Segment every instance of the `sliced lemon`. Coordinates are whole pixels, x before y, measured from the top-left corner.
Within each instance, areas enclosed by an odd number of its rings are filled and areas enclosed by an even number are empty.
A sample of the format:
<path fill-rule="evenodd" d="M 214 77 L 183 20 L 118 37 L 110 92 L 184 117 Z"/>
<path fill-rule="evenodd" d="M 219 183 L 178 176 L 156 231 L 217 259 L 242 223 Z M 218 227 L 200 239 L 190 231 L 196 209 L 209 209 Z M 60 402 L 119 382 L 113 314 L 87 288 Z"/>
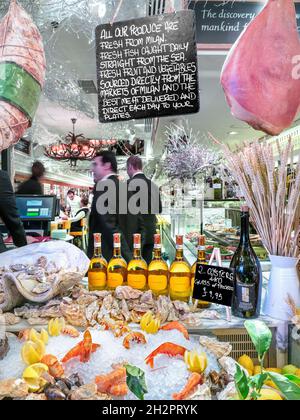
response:
<path fill-rule="evenodd" d="M 28 385 L 31 392 L 37 392 L 41 390 L 46 385 L 47 381 L 42 377 L 44 373 L 48 372 L 49 370 L 47 365 L 41 363 L 37 363 L 30 366 L 24 370 L 23 374 L 23 378 Z"/>
<path fill-rule="evenodd" d="M 45 343 L 43 344 L 48 344 L 49 338 L 48 332 L 44 329 L 42 329 L 41 332 L 41 340 Z"/>
<path fill-rule="evenodd" d="M 37 363 L 41 360 L 45 353 L 45 347 L 44 343 L 40 340 L 37 340 L 37 342 L 29 341 L 26 342 L 23 346 L 21 350 L 22 361 L 23 360 L 25 364 L 30 365 L 36 364 Z"/>
<path fill-rule="evenodd" d="M 48 327 L 48 331 L 50 336 L 59 336 L 64 328 L 65 328 L 65 322 L 64 318 L 57 318 L 49 321 Z"/>
<path fill-rule="evenodd" d="M 203 373 L 206 370 L 208 363 L 206 354 L 204 352 L 200 353 L 196 351 L 186 351 L 184 355 L 184 360 L 188 368 L 191 372 Z"/>

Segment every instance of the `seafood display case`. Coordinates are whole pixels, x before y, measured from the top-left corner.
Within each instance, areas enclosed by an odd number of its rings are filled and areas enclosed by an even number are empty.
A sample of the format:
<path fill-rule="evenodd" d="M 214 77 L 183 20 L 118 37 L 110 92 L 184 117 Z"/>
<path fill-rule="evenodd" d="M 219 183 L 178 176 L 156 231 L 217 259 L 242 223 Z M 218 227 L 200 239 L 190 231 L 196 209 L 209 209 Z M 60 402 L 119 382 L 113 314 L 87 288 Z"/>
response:
<path fill-rule="evenodd" d="M 228 200 L 196 200 L 194 207 L 175 209 L 165 209 L 163 217 L 165 221 L 163 225 L 163 236 L 166 253 L 171 261 L 175 255 L 175 239 L 176 235 L 184 235 L 185 254 L 190 263 L 195 262 L 197 255 L 197 242 L 200 234 L 206 235 L 206 252 L 208 260 L 214 247 L 220 248 L 222 259 L 225 265 L 229 263 L 239 243 L 240 237 L 240 201 L 236 199 Z M 264 271 L 268 270 L 270 265 L 267 252 L 263 246 L 259 237 L 252 227 L 252 232 L 250 235 L 252 245 L 263 266 Z"/>

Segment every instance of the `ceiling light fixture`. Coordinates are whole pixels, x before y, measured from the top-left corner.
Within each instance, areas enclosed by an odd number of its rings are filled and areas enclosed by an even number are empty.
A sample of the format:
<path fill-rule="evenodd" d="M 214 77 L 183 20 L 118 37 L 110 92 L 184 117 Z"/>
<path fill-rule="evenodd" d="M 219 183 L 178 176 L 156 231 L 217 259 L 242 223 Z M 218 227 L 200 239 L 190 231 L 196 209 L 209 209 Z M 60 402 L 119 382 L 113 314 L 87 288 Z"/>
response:
<path fill-rule="evenodd" d="M 75 135 L 75 126 L 77 119 L 73 118 L 71 119 L 73 126 L 73 131 L 68 134 L 63 141 L 53 144 L 45 148 L 45 155 L 49 158 L 60 161 L 69 161 L 71 167 L 76 167 L 78 161 L 92 160 L 95 156 L 98 151 L 103 148 L 109 148 L 113 146 L 118 142 L 114 139 L 108 140 L 93 140 L 85 138 L 83 134 Z"/>

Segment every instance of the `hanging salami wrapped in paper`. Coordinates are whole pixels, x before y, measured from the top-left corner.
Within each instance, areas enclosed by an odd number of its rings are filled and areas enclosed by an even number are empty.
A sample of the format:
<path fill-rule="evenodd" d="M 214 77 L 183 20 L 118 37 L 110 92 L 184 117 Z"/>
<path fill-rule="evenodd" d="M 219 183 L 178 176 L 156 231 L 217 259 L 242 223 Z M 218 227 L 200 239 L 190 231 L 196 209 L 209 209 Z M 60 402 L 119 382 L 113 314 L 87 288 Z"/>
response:
<path fill-rule="evenodd" d="M 46 66 L 44 50 L 41 36 L 36 26 L 29 15 L 17 4 L 15 0 L 12 0 L 7 14 L 0 23 L 0 152 L 5 149 L 18 142 L 28 127 L 30 127 L 38 106 L 44 82 Z"/>

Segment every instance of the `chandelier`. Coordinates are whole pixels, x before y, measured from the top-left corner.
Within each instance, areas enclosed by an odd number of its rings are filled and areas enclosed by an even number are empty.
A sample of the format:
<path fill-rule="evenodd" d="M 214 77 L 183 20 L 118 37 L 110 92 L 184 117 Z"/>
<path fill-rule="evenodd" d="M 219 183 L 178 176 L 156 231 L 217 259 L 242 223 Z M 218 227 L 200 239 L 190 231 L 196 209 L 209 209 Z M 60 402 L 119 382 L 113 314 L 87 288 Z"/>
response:
<path fill-rule="evenodd" d="M 62 161 L 69 162 L 71 167 L 76 167 L 77 161 L 81 161 L 92 160 L 100 149 L 113 147 L 117 142 L 115 139 L 107 140 L 97 140 L 89 139 L 85 138 L 83 134 L 75 135 L 75 125 L 77 121 L 77 118 L 72 118 L 71 121 L 73 125 L 73 131 L 68 134 L 63 141 L 59 141 L 58 143 L 52 144 L 45 148 L 45 156 L 58 161 Z"/>

